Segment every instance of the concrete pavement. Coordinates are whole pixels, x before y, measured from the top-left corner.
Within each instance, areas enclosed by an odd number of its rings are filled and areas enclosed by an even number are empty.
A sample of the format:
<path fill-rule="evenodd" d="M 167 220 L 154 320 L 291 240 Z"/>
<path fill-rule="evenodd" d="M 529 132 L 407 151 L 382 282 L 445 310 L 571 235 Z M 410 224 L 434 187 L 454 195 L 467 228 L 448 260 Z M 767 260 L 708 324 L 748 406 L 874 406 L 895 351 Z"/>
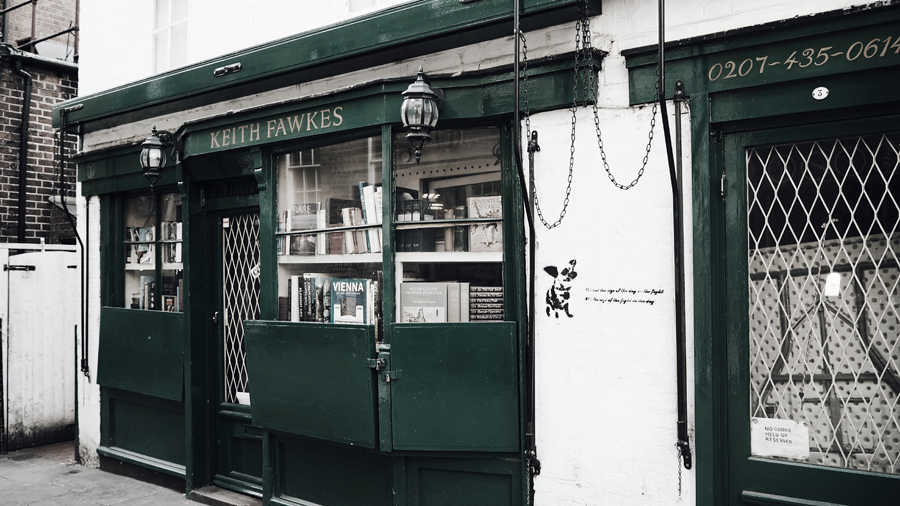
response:
<path fill-rule="evenodd" d="M 72 441 L 11 452 L 6 455 L 0 455 L 0 506 L 162 506 L 177 505 L 196 506 L 200 503 L 186 500 L 184 493 L 111 473 L 82 466 L 75 462 Z"/>

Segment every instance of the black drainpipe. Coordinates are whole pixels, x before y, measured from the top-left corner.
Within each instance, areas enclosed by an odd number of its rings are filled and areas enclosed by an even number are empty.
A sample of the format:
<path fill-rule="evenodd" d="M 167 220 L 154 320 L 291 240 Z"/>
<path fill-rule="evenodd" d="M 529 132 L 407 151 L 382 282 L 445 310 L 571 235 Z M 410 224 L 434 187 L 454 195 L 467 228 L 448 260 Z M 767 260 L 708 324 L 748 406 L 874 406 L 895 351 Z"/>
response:
<path fill-rule="evenodd" d="M 23 97 L 19 155 L 19 178 L 18 219 L 17 240 L 20 244 L 25 242 L 26 224 L 25 219 L 26 209 L 28 141 L 29 141 L 31 100 L 32 95 L 33 81 L 32 76 L 22 68 L 21 59 L 15 58 L 15 71 L 18 75 L 22 76 L 25 82 L 24 97 Z"/>
<path fill-rule="evenodd" d="M 664 134 L 672 189 L 673 209 L 675 281 L 676 323 L 677 397 L 677 435 L 678 439 L 676 443 L 684 469 L 692 469 L 692 455 L 688 433 L 687 416 L 686 344 L 685 312 L 683 216 L 683 208 L 680 190 L 681 182 L 676 170 L 666 104 L 665 79 L 665 0 L 659 0 L 659 94 L 658 99 Z"/>

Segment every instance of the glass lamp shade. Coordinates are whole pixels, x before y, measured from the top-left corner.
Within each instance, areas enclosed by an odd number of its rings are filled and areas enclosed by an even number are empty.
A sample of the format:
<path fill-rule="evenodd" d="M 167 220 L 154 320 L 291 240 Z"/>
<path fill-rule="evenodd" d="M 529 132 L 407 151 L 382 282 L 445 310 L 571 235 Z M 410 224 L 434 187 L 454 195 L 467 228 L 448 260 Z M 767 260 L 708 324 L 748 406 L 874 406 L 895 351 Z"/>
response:
<path fill-rule="evenodd" d="M 423 69 L 420 65 L 416 81 L 403 93 L 404 97 L 401 107 L 401 118 L 404 126 L 408 132 L 407 137 L 416 151 L 416 162 L 419 163 L 422 149 L 431 139 L 430 132 L 436 125 L 439 117 L 439 111 L 438 96 L 426 81 Z"/>
<path fill-rule="evenodd" d="M 150 136 L 142 144 L 142 150 L 140 156 L 141 165 L 143 170 L 144 176 L 150 183 L 152 188 L 160 178 L 162 170 L 165 166 L 167 162 L 167 156 L 165 152 L 163 143 L 160 140 L 154 127 Z"/>

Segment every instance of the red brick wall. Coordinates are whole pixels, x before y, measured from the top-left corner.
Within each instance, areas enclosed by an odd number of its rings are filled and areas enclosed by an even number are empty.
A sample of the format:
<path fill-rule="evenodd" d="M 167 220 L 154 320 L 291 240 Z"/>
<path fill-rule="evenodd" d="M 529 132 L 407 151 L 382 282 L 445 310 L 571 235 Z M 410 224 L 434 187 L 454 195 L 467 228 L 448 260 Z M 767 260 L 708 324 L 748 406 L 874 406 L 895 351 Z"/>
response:
<path fill-rule="evenodd" d="M 74 164 L 67 163 L 64 171 L 60 171 L 59 150 L 55 132 L 51 126 L 51 110 L 54 104 L 75 96 L 77 92 L 77 77 L 55 70 L 25 65 L 24 70 L 32 75 L 33 81 L 28 152 L 25 242 L 38 242 L 41 237 L 48 243 L 72 243 L 74 236 L 64 211 L 47 200 L 52 195 L 65 195 L 74 198 Z M 18 242 L 19 159 L 20 129 L 25 80 L 15 72 L 14 62 L 4 60 L 0 65 L 0 242 Z M 68 136 L 69 154 L 74 152 L 74 136 Z"/>
<path fill-rule="evenodd" d="M 75 0 L 38 0 L 35 9 L 35 39 L 40 39 L 57 33 L 67 28 L 75 22 Z M 32 6 L 28 5 L 8 13 L 9 27 L 7 33 L 7 42 L 13 43 L 18 40 L 29 38 L 31 34 Z M 52 39 L 57 42 L 73 45 L 76 34 L 72 33 Z M 11 7 L 23 3 L 30 3 L 30 0 L 7 0 L 7 4 Z"/>

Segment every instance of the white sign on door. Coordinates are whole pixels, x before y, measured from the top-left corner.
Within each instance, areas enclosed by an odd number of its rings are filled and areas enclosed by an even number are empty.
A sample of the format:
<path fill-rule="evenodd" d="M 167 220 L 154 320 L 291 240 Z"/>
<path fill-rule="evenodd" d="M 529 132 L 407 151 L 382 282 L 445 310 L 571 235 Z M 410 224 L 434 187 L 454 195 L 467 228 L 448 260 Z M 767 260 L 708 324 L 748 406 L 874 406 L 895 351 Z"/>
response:
<path fill-rule="evenodd" d="M 761 457 L 780 457 L 796 459 L 809 459 L 809 428 L 806 422 L 799 423 L 792 420 L 761 418 L 753 417 L 751 421 L 751 455 Z"/>

